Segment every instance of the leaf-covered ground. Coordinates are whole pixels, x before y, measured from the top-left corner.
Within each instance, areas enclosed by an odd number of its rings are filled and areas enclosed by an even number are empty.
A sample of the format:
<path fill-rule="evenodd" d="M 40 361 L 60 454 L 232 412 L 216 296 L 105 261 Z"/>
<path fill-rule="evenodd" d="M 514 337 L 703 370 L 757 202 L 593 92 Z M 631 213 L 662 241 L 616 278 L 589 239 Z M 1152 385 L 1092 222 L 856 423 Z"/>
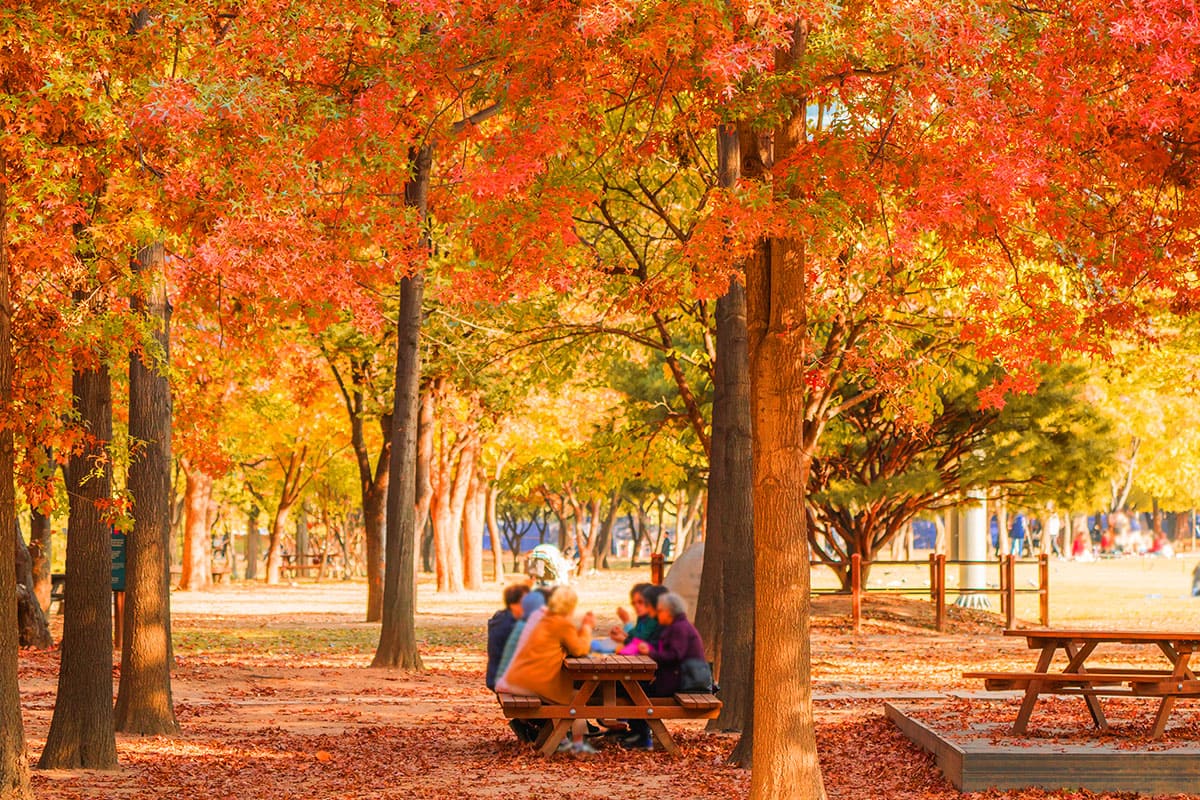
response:
<path fill-rule="evenodd" d="M 298 798 L 745 798 L 749 773 L 723 765 L 735 737 L 704 732 L 700 723 L 671 722 L 683 755 L 625 751 L 607 744 L 597 756 L 544 758 L 516 742 L 482 682 L 484 623 L 496 604 L 497 590 L 440 599 L 422 589 L 419 631 L 427 670 L 417 674 L 368 669 L 378 627 L 361 622 L 362 584 L 292 587 L 223 587 L 208 593 L 174 594 L 176 649 L 174 697 L 183 735 L 174 739 L 117 737 L 121 768 L 115 772 L 34 772 L 36 797 L 48 800 L 75 798 L 187 798 L 288 800 Z M 820 598 L 814 623 L 814 672 L 821 755 L 829 796 L 836 799 L 960 797 L 925 754 L 909 743 L 883 716 L 882 701 L 975 691 L 979 686 L 960 679 L 963 669 L 1029 668 L 1032 658 L 1023 641 L 1000 638 L 997 617 L 980 612 L 952 611 L 950 631 L 934 632 L 927 602 L 873 596 L 861 634 L 852 634 L 840 599 Z M 22 653 L 22 687 L 30 758 L 40 755 L 53 708 L 58 652 Z M 619 574 L 585 580 L 580 593 L 607 623 L 636 574 Z M 974 721 L 1011 719 L 1011 704 L 950 697 L 932 713 Z M 1030 731 L 1087 726 L 1082 703 L 1070 697 L 1038 708 Z M 1119 797 L 1085 792 L 1028 790 L 974 795 L 1008 800 Z M 1199 704 L 1183 703 L 1176 714 L 1177 738 L 1200 730 Z M 1131 742 L 1150 711 L 1129 700 L 1111 716 L 1129 719 Z"/>

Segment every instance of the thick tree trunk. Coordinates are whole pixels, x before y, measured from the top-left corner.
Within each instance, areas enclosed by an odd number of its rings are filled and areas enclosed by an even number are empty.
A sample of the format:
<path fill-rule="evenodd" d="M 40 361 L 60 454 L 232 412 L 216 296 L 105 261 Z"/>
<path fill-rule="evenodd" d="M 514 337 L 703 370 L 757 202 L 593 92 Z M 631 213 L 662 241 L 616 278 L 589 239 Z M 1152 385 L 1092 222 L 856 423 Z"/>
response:
<path fill-rule="evenodd" d="M 153 340 L 162 351 L 157 357 L 135 352 L 130 357 L 129 436 L 141 445 L 130 466 L 127 483 L 132 500 L 134 523 L 127 539 L 126 590 L 120 680 L 115 710 L 116 730 L 143 735 L 174 734 L 180 732 L 173 708 L 170 674 L 169 552 L 172 497 L 171 462 L 172 399 L 166 373 L 169 362 L 169 307 L 166 294 L 163 245 L 157 243 L 137 253 L 134 270 L 150 278 L 145 300 L 134 299 L 134 311 L 143 313 L 153 329 Z"/>
<path fill-rule="evenodd" d="M 811 407 L 806 378 L 812 355 L 807 316 L 807 288 L 804 253 L 798 240 L 766 239 L 764 257 L 753 259 L 746 270 L 747 320 L 753 430 L 753 502 L 755 549 L 755 664 L 753 752 L 750 799 L 754 800 L 822 800 L 826 797 L 817 753 L 811 685 L 810 575 L 805 494 L 814 453 L 823 422 L 822 409 Z M 805 103 L 793 97 L 794 110 L 774 133 L 775 162 L 787 164 L 793 153 L 805 145 Z M 777 72 L 786 73 L 802 57 L 807 35 L 797 23 L 790 47 L 777 52 Z"/>
<path fill-rule="evenodd" d="M 746 300 L 743 287 L 735 280 L 727 293 L 716 303 L 717 331 L 717 380 L 722 389 L 722 405 L 720 411 L 714 402 L 714 463 L 718 455 L 715 448 L 717 414 L 722 415 L 721 483 L 709 492 L 709 531 L 705 545 L 706 567 L 713 526 L 720 524 L 722 541 L 721 602 L 719 607 L 721 635 L 719 674 L 724 704 L 719 717 L 710 724 L 710 728 L 748 731 L 753 711 L 755 654 L 755 560 L 750 376 L 747 351 Z M 714 493 L 723 495 L 723 502 L 718 507 L 720 518 L 712 517 L 712 497 Z"/>
<path fill-rule="evenodd" d="M 52 584 L 51 577 L 51 541 L 52 529 L 50 517 L 31 508 L 31 526 L 29 548 L 33 583 L 31 589 L 44 613 L 49 611 Z"/>
<path fill-rule="evenodd" d="M 391 472 L 389 477 L 384 597 L 384 611 L 379 644 L 372 663 L 373 667 L 422 668 L 415 633 L 415 551 L 417 540 L 417 490 L 416 481 L 419 390 L 421 368 L 419 347 L 423 294 L 423 273 L 401 280 L 401 298 L 397 324 L 398 336 L 393 415 Z M 406 204 L 417 208 L 421 220 L 426 214 L 432 151 L 427 146 L 412 152 L 414 171 L 413 180 L 406 185 Z"/>
<path fill-rule="evenodd" d="M 478 590 L 483 588 L 483 555 L 482 550 L 484 529 L 486 522 L 486 509 L 488 486 L 485 478 L 478 469 L 473 468 L 469 478 L 464 502 L 463 523 L 462 527 L 464 554 L 464 584 L 467 589 Z"/>
<path fill-rule="evenodd" d="M 213 478 L 197 468 L 187 465 L 184 471 L 186 480 L 185 497 L 185 515 L 182 570 L 180 590 L 197 590 L 207 588 L 211 583 L 211 544 L 207 523 L 208 507 L 214 483 Z"/>
<path fill-rule="evenodd" d="M 14 525 L 14 550 L 16 567 L 14 572 L 17 584 L 17 597 L 19 640 L 20 646 L 46 649 L 53 646 L 53 642 L 44 612 L 30 588 L 33 582 L 32 559 L 18 526 Z"/>
<path fill-rule="evenodd" d="M 247 516 L 247 534 L 245 555 L 246 563 L 244 576 L 246 580 L 255 580 L 257 576 L 257 570 L 259 555 L 260 541 L 258 521 L 261 513 L 260 508 L 256 505 L 252 505 Z"/>
<path fill-rule="evenodd" d="M 111 462 L 106 451 L 112 436 L 110 379 L 103 360 L 90 353 L 76 353 L 73 366 L 73 390 L 76 412 L 90 435 L 71 456 L 68 469 L 69 518 L 66 555 L 67 584 L 61 662 L 55 708 L 39 766 L 44 769 L 111 769 L 117 766 L 113 718 L 111 550 L 110 527 L 101 510 L 111 499 Z"/>
<path fill-rule="evenodd" d="M 723 575 L 728 539 L 724 526 L 724 507 L 730 495 L 727 486 L 725 448 L 730 423 L 729 408 L 728 365 L 722 347 L 722 311 L 729 307 L 721 305 L 728 293 L 718 301 L 716 311 L 717 323 L 708 484 L 709 488 L 707 514 L 709 520 L 701 579 L 694 619 L 719 680 L 723 651 L 723 620 L 722 616 L 724 584 Z M 737 130 L 732 125 L 718 126 L 718 178 L 720 187 L 730 189 L 736 187 L 741 175 L 740 151 Z M 737 284 L 735 277 L 731 282 L 731 288 Z M 743 326 L 744 330 L 744 298 L 743 294 Z"/>
<path fill-rule="evenodd" d="M 15 552 L 10 548 L 0 548 L 0 797 L 4 800 L 26 800 L 32 798 L 22 719 L 18 680 L 18 649 L 16 573 L 15 566 L 5 554 Z M 0 415 L 11 419 L 13 400 L 12 304 L 10 294 L 11 277 L 7 249 L 7 164 L 0 155 Z M 13 428 L 0 425 L 0 530 L 16 531 L 15 487 L 13 481 L 16 466 Z"/>

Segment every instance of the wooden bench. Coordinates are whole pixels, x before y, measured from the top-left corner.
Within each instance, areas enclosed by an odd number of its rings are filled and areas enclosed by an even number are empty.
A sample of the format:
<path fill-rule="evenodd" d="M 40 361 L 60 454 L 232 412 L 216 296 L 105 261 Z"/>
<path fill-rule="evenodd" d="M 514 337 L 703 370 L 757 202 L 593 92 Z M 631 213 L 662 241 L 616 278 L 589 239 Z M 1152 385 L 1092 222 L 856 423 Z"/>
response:
<path fill-rule="evenodd" d="M 1109 695 L 1132 694 L 1132 685 L 1154 684 L 1167 679 L 1172 673 L 1168 670 L 1111 669 L 1107 668 L 1094 672 L 969 672 L 963 673 L 963 678 L 983 680 L 988 691 L 1025 690 L 1035 681 L 1042 684 L 1061 685 L 1064 693 L 1071 693 L 1070 688 L 1088 686 L 1094 688 L 1094 693 Z"/>
<path fill-rule="evenodd" d="M 281 572 L 286 575 L 289 574 L 293 577 L 297 577 L 304 576 L 309 574 L 318 575 L 320 574 L 321 565 L 317 564 L 285 564 L 281 566 Z"/>
<path fill-rule="evenodd" d="M 59 604 L 58 609 L 59 614 L 63 614 L 63 604 L 65 596 L 66 578 L 65 573 L 52 573 L 51 578 L 51 587 L 50 600 L 47 609 L 47 614 L 56 602 Z"/>
<path fill-rule="evenodd" d="M 715 710 L 719 711 L 723 705 L 722 701 L 713 694 L 709 693 L 676 693 L 674 697 L 677 703 L 682 707 L 689 710 L 704 712 Z"/>
<path fill-rule="evenodd" d="M 539 719 L 550 720 L 535 744 L 546 755 L 551 755 L 576 719 L 641 719 L 647 721 L 657 742 L 669 753 L 678 754 L 678 748 L 662 720 L 670 719 L 713 719 L 719 715 L 722 703 L 715 695 L 706 693 L 679 693 L 672 697 L 648 697 L 640 682 L 652 680 L 656 667 L 654 660 L 645 656 L 609 656 L 599 657 L 566 658 L 563 668 L 571 674 L 577 685 L 576 693 L 570 702 L 563 705 L 543 703 L 540 698 L 499 692 L 498 699 L 505 717 L 512 719 Z"/>
<path fill-rule="evenodd" d="M 502 708 L 508 717 L 515 716 L 507 713 L 533 708 L 537 708 L 541 706 L 541 698 L 534 696 L 522 695 L 518 695 L 507 693 L 497 693 L 498 699 Z"/>

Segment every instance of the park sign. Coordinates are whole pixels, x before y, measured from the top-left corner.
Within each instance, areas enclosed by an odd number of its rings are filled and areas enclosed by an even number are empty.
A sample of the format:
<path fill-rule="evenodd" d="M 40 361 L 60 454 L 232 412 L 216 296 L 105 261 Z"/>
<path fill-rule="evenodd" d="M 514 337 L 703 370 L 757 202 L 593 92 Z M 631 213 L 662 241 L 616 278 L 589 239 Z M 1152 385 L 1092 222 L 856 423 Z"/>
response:
<path fill-rule="evenodd" d="M 114 592 L 124 592 L 126 587 L 126 534 L 113 529 L 111 533 L 111 587 Z"/>

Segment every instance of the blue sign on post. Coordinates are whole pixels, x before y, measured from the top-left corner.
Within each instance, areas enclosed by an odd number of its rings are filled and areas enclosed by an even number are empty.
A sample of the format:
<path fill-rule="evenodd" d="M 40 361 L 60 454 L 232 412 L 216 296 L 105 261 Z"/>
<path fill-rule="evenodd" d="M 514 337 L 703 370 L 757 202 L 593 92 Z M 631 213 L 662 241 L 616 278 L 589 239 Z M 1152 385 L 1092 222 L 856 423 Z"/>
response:
<path fill-rule="evenodd" d="M 111 534 L 111 589 L 116 592 L 124 592 L 126 588 L 126 534 L 113 530 Z"/>

